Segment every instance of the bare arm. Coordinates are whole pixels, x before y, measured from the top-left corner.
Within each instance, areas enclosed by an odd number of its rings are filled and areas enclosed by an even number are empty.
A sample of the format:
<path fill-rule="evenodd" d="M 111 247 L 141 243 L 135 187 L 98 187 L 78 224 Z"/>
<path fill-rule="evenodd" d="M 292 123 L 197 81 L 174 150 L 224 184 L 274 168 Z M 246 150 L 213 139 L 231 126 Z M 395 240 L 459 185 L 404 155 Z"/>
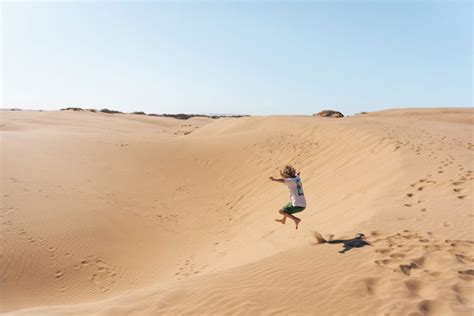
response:
<path fill-rule="evenodd" d="M 268 178 L 272 181 L 283 183 L 285 182 L 284 179 L 279 179 L 275 178 L 272 176 Z"/>

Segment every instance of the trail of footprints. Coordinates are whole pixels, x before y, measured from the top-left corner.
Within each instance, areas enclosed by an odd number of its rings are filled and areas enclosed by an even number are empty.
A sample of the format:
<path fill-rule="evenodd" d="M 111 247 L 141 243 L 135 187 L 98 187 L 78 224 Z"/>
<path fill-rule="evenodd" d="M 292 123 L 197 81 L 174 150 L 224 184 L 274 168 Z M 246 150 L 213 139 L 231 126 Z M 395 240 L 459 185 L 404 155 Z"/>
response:
<path fill-rule="evenodd" d="M 88 275 L 88 280 L 95 285 L 96 285 L 100 292 L 108 292 L 115 284 L 116 280 L 115 280 L 118 273 L 118 269 L 114 268 L 108 261 L 100 257 L 91 255 L 86 257 L 75 264 L 71 268 L 71 264 L 64 266 L 55 268 L 54 277 L 56 281 L 61 281 L 70 273 L 81 270 L 86 270 Z M 50 253 L 50 258 L 54 261 L 58 255 L 56 254 L 57 250 L 55 247 L 49 247 L 48 250 Z M 72 257 L 72 253 L 66 252 L 61 254 L 67 257 Z M 62 293 L 66 292 L 68 288 L 64 286 L 59 291 Z M 58 265 L 54 262 L 50 265 L 54 267 Z"/>
<path fill-rule="evenodd" d="M 442 301 L 449 292 L 461 306 L 468 307 L 472 297 L 472 292 L 468 290 L 474 280 L 474 259 L 472 255 L 474 250 L 474 241 L 468 240 L 437 240 L 431 232 L 421 233 L 407 230 L 389 235 L 375 231 L 370 235 L 371 243 L 376 247 L 374 251 L 379 258 L 373 262 L 381 268 L 393 272 L 399 276 L 387 282 L 385 278 L 371 277 L 362 279 L 369 295 L 383 297 L 391 292 L 388 287 L 404 288 L 405 292 L 413 299 L 413 306 L 424 314 L 434 304 L 452 304 Z M 449 288 L 442 286 L 440 289 L 440 285 L 451 284 Z M 402 300 L 407 300 L 405 295 Z"/>
<path fill-rule="evenodd" d="M 72 270 L 80 270 L 85 269 L 92 274 L 88 277 L 89 281 L 98 286 L 101 292 L 107 292 L 115 285 L 116 281 L 116 277 L 118 273 L 118 269 L 114 268 L 108 261 L 100 257 L 96 256 L 89 256 L 79 261 L 81 262 L 73 266 Z"/>
<path fill-rule="evenodd" d="M 72 261 L 73 254 L 69 252 L 63 252 L 59 253 L 56 247 L 48 245 L 45 239 L 41 237 L 36 237 L 25 229 L 20 227 L 21 228 L 16 228 L 16 233 L 22 238 L 47 255 L 51 261 L 50 265 L 53 269 L 52 277 L 59 283 L 67 277 L 68 273 L 79 270 L 86 269 L 89 274 L 88 280 L 97 286 L 101 292 L 107 292 L 114 286 L 117 273 L 117 269 L 113 268 L 105 259 L 95 256 L 89 256 L 83 259 L 71 269 L 70 265 L 65 265 L 59 266 L 57 259 L 61 256 L 69 257 Z M 6 212 L 2 209 L 0 212 L 0 217 L 3 219 L 2 215 L 9 214 L 15 209 L 9 208 Z M 68 287 L 62 286 L 59 291 L 64 294 L 68 289 Z M 3 223 L 13 226 L 13 222 L 9 220 Z"/>
<path fill-rule="evenodd" d="M 187 277 L 201 273 L 204 269 L 208 267 L 208 265 L 205 265 L 197 268 L 193 262 L 193 258 L 192 256 L 188 258 L 182 264 L 178 264 L 178 271 L 174 274 L 176 275 L 178 280 L 180 280 Z"/>
<path fill-rule="evenodd" d="M 0 210 L 0 216 L 1 224 L 4 229 L 8 229 L 13 225 L 13 221 L 7 217 L 12 213 L 13 213 L 15 209 L 11 207 L 5 208 L 1 207 Z"/>
<path fill-rule="evenodd" d="M 457 198 L 460 199 L 464 199 L 467 195 L 467 193 L 464 193 L 464 189 L 463 185 L 466 181 L 470 181 L 474 179 L 473 171 L 469 170 L 466 171 L 458 174 L 459 178 L 455 180 L 450 180 L 451 184 L 453 187 L 453 192 L 455 192 Z M 465 169 L 463 168 L 459 164 L 459 170 L 462 171 Z"/>
<path fill-rule="evenodd" d="M 432 185 L 438 183 L 430 178 L 433 176 L 430 174 L 424 178 L 420 179 L 414 183 L 410 184 L 411 189 L 415 190 L 408 193 L 407 192 L 405 197 L 408 199 L 404 204 L 405 207 L 410 207 L 414 204 L 420 204 L 424 201 L 420 199 L 418 199 L 414 202 L 417 194 L 426 189 L 427 186 Z M 423 208 L 419 210 L 425 213 L 426 209 L 427 208 Z"/>
<path fill-rule="evenodd" d="M 379 266 L 390 269 L 394 272 L 402 273 L 408 276 L 416 276 L 422 274 L 428 274 L 431 276 L 439 276 L 441 272 L 432 270 L 428 267 L 433 266 L 427 263 L 428 260 L 439 262 L 446 260 L 454 259 L 459 263 L 467 267 L 458 271 L 459 277 L 464 280 L 474 280 L 474 257 L 472 256 L 474 249 L 474 241 L 466 240 L 451 240 L 447 239 L 443 241 L 435 240 L 431 232 L 422 233 L 405 230 L 391 235 L 385 236 L 379 232 L 372 232 L 371 238 L 375 238 L 372 242 L 377 249 L 373 250 L 383 258 L 373 261 Z"/>
<path fill-rule="evenodd" d="M 425 151 L 429 151 L 428 157 L 436 160 L 439 164 L 437 169 L 432 173 L 442 176 L 447 168 L 452 168 L 456 167 L 459 171 L 458 175 L 460 178 L 456 180 L 450 180 L 453 186 L 453 191 L 456 197 L 461 200 L 467 197 L 467 193 L 462 186 L 467 180 L 473 180 L 473 172 L 469 170 L 465 172 L 465 168 L 462 164 L 456 163 L 455 158 L 449 154 L 444 159 L 438 158 L 436 151 L 442 152 L 455 146 L 472 150 L 474 145 L 470 142 L 466 143 L 460 139 L 455 138 L 431 134 L 421 129 L 415 128 L 402 128 L 394 127 L 389 129 L 386 138 L 391 139 L 394 143 L 394 152 L 403 147 L 410 149 L 418 155 L 420 155 Z M 431 174 L 411 184 L 410 190 L 406 195 L 407 200 L 403 204 L 404 207 L 411 207 L 424 201 L 416 198 L 417 193 L 421 193 L 429 184 L 436 184 Z M 406 140 L 402 141 L 399 137 L 404 135 L 411 140 L 416 140 L 418 137 L 423 136 L 433 141 L 430 142 L 424 142 L 421 144 L 417 144 L 412 141 Z M 419 211 L 424 212 L 428 210 L 423 206 Z M 439 148 L 434 146 L 441 146 Z"/>
<path fill-rule="evenodd" d="M 436 184 L 437 182 L 433 180 L 432 174 L 429 174 L 425 177 L 420 179 L 415 182 L 410 184 L 410 190 L 405 197 L 408 200 L 404 203 L 404 207 L 411 207 L 415 204 L 420 204 L 424 201 L 420 199 L 416 199 L 417 194 L 421 193 L 430 185 Z M 459 178 L 455 180 L 449 180 L 449 181 L 453 187 L 452 190 L 455 194 L 456 198 L 461 200 L 465 198 L 468 193 L 464 191 L 463 184 L 467 181 L 473 180 L 474 176 L 473 171 L 469 170 L 465 171 L 465 168 L 460 164 L 456 165 L 460 173 L 458 173 Z M 455 162 L 453 157 L 449 155 L 449 158 L 440 161 L 441 165 L 439 167 L 438 173 L 444 173 L 443 168 L 453 165 Z M 420 208 L 420 212 L 425 212 L 428 210 L 424 207 Z"/>
<path fill-rule="evenodd" d="M 171 222 L 176 223 L 179 221 L 179 217 L 178 214 L 174 214 L 164 215 L 159 214 L 155 215 L 155 220 L 159 221 L 160 223 Z"/>

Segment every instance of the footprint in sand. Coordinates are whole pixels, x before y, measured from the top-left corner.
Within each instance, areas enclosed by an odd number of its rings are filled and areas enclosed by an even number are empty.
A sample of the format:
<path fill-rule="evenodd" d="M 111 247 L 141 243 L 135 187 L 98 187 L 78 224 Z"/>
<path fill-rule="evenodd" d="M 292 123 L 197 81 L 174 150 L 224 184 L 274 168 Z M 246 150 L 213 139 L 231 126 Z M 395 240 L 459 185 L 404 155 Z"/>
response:
<path fill-rule="evenodd" d="M 59 271 L 56 271 L 54 276 L 56 280 L 62 279 L 64 275 L 64 272 L 61 270 L 57 270 Z"/>
<path fill-rule="evenodd" d="M 100 292 L 107 292 L 112 288 L 115 283 L 115 279 L 117 272 L 107 261 L 99 257 L 91 256 L 81 261 L 81 266 L 77 265 L 73 267 L 77 270 L 81 267 L 83 267 L 92 273 L 89 277 L 89 280 L 93 283 L 98 286 Z"/>
<path fill-rule="evenodd" d="M 470 269 L 466 270 L 464 270 L 458 271 L 459 275 L 460 278 L 467 281 L 470 281 L 474 279 L 474 270 Z"/>
<path fill-rule="evenodd" d="M 432 288 L 428 286 L 428 284 L 420 280 L 414 279 L 409 279 L 404 282 L 406 288 L 409 292 L 411 294 L 416 297 L 424 298 L 428 298 L 433 296 L 434 292 Z"/>
<path fill-rule="evenodd" d="M 384 286 L 383 285 L 380 278 L 376 278 L 371 277 L 363 279 L 362 280 L 362 281 L 369 295 L 378 296 L 384 293 L 386 291 L 380 286 Z"/>
<path fill-rule="evenodd" d="M 449 315 L 453 313 L 450 307 L 445 303 L 438 300 L 433 300 L 425 299 L 418 303 L 418 309 L 422 314 L 423 315 Z"/>
<path fill-rule="evenodd" d="M 433 252 L 437 251 L 441 251 L 447 248 L 443 245 L 434 244 L 432 245 L 427 245 L 423 246 L 423 249 L 426 251 Z"/>
<path fill-rule="evenodd" d="M 417 268 L 416 264 L 412 263 L 408 264 L 404 264 L 400 265 L 399 266 L 400 271 L 406 275 L 406 276 L 410 276 L 411 272 L 412 269 Z"/>
<path fill-rule="evenodd" d="M 463 199 L 467 196 L 465 195 L 460 195 L 456 197 L 459 199 Z"/>
<path fill-rule="evenodd" d="M 378 253 L 382 254 L 386 254 L 392 251 L 393 250 L 384 248 L 382 249 L 376 249 L 375 252 Z"/>
<path fill-rule="evenodd" d="M 395 261 L 391 259 L 382 259 L 380 260 L 375 260 L 374 263 L 380 266 L 387 266 L 393 263 Z"/>
<path fill-rule="evenodd" d="M 455 256 L 457 260 L 461 263 L 466 264 L 469 262 L 469 263 L 473 263 L 474 262 L 474 258 L 471 257 L 464 254 L 456 253 L 455 252 Z"/>
<path fill-rule="evenodd" d="M 378 231 L 372 231 L 369 233 L 373 236 L 378 236 L 382 235 L 382 232 Z"/>
<path fill-rule="evenodd" d="M 400 253 L 394 253 L 396 254 L 391 254 L 389 257 L 393 259 L 401 259 L 405 257 L 407 255 Z"/>
<path fill-rule="evenodd" d="M 6 226 L 10 226 L 13 225 L 13 221 L 11 220 L 7 220 L 9 221 L 2 222 L 2 225 Z"/>
<path fill-rule="evenodd" d="M 473 298 L 472 288 L 466 285 L 465 285 L 463 281 L 462 283 L 458 283 L 454 284 L 451 288 L 455 294 L 455 296 L 459 303 L 463 304 L 464 305 L 468 305 L 472 304 L 473 300 L 474 296 Z"/>
<path fill-rule="evenodd" d="M 201 267 L 201 269 L 195 268 L 195 266 L 192 262 L 192 257 L 191 259 L 187 259 L 182 266 L 178 268 L 178 272 L 175 273 L 176 276 L 181 276 L 177 279 L 180 280 L 189 276 L 201 273 L 201 270 L 206 268 L 208 266 L 206 265 Z"/>

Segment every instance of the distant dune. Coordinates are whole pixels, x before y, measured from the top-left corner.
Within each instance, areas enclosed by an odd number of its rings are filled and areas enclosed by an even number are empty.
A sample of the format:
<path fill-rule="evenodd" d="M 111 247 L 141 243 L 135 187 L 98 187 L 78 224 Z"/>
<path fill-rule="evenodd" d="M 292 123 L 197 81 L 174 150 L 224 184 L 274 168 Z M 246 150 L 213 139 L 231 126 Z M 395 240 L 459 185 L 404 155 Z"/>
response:
<path fill-rule="evenodd" d="M 1 158 L 1 209 L 0 311 L 9 315 L 380 315 L 472 315 L 474 311 L 474 218 L 472 181 L 474 177 L 474 111 L 470 109 L 396 109 L 336 119 L 306 116 L 282 116 L 223 118 L 192 117 L 187 120 L 131 114 L 114 115 L 84 111 L 4 111 L 0 112 Z M 283 184 L 269 182 L 268 176 L 279 176 L 278 169 L 290 162 L 300 171 L 308 207 L 300 215 L 302 221 L 297 231 L 291 223 L 284 225 L 275 222 L 279 209 L 288 202 L 288 191 Z M 362 232 L 370 245 L 340 253 L 343 244 L 318 243 L 317 238 L 349 239 Z"/>

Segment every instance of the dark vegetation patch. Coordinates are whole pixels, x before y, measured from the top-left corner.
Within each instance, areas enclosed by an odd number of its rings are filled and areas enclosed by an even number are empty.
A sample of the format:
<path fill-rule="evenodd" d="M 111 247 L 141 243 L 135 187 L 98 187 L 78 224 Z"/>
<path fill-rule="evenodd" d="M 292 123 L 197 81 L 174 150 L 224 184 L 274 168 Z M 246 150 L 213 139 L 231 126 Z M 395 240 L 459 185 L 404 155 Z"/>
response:
<path fill-rule="evenodd" d="M 336 118 L 340 118 L 345 116 L 340 112 L 332 110 L 324 110 L 318 113 L 313 115 L 314 116 L 327 117 Z"/>
<path fill-rule="evenodd" d="M 155 117 L 166 117 L 178 119 L 185 120 L 189 119 L 193 117 L 204 117 L 208 118 L 217 119 L 223 117 L 234 118 L 247 117 L 250 115 L 215 115 L 193 114 L 184 114 L 186 113 L 170 114 L 165 113 L 163 114 L 158 114 L 150 113 L 148 114 L 142 111 L 136 111 L 129 114 L 141 115 L 145 115 Z M 105 108 L 100 110 L 92 109 L 85 109 L 78 107 L 68 107 L 66 108 L 62 108 L 61 111 L 89 111 L 94 113 L 99 112 L 110 114 L 123 114 L 123 112 L 118 111 Z"/>

